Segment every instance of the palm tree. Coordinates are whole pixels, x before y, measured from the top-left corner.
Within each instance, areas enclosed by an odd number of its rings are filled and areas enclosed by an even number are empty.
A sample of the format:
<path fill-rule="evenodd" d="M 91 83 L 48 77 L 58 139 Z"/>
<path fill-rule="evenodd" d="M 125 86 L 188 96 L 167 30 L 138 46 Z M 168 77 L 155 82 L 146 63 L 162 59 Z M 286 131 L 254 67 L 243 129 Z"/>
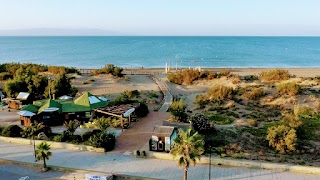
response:
<path fill-rule="evenodd" d="M 46 160 L 47 158 L 47 161 L 52 154 L 52 152 L 50 152 L 50 145 L 49 145 L 45 142 L 43 142 L 37 145 L 36 156 L 37 160 L 43 160 L 43 171 L 47 171 Z"/>
<path fill-rule="evenodd" d="M 71 120 L 68 122 L 64 122 L 64 125 L 67 129 L 67 133 L 68 131 L 70 135 L 73 135 L 76 129 L 80 126 L 80 122 L 77 120 Z"/>
<path fill-rule="evenodd" d="M 191 129 L 186 130 L 188 131 L 179 130 L 178 136 L 174 139 L 174 143 L 173 148 L 172 148 L 170 153 L 175 157 L 179 157 L 178 164 L 179 166 L 184 168 L 184 180 L 187 180 L 187 172 L 190 165 L 190 163 L 196 164 L 196 159 L 200 160 L 200 158 L 204 151 L 203 140 L 203 136 L 199 134 L 195 131 Z"/>

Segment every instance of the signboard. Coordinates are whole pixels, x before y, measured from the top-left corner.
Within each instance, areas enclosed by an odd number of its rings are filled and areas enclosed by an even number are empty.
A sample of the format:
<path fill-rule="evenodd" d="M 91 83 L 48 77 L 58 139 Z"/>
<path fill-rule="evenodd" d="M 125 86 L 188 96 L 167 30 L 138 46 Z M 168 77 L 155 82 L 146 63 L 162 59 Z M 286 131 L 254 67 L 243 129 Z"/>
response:
<path fill-rule="evenodd" d="M 106 176 L 94 175 L 89 174 L 85 174 L 85 176 L 86 180 L 107 180 L 107 177 Z"/>
<path fill-rule="evenodd" d="M 135 111 L 135 108 L 132 108 L 130 109 L 123 114 L 123 117 L 129 117 L 129 115 Z"/>
<path fill-rule="evenodd" d="M 158 137 L 156 136 L 152 136 L 151 149 L 154 150 L 158 150 L 157 144 L 158 142 Z"/>
<path fill-rule="evenodd" d="M 170 137 L 165 137 L 165 151 L 170 151 L 171 147 L 170 146 L 171 142 L 170 144 Z"/>

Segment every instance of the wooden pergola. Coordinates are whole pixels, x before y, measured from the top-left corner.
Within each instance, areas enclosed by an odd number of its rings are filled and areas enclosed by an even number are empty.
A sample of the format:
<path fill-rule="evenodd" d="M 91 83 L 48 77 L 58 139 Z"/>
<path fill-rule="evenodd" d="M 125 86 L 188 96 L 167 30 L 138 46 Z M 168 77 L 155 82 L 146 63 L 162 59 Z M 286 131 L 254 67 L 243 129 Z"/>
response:
<path fill-rule="evenodd" d="M 135 103 L 131 104 L 124 104 L 102 108 L 94 109 L 95 112 L 99 112 L 100 113 L 117 117 L 119 117 L 121 121 L 121 126 L 123 130 L 124 123 L 123 118 L 124 113 L 125 113 L 129 110 L 133 108 L 137 109 L 140 105 L 140 103 Z M 131 116 L 131 115 L 129 115 L 129 124 L 130 126 Z"/>

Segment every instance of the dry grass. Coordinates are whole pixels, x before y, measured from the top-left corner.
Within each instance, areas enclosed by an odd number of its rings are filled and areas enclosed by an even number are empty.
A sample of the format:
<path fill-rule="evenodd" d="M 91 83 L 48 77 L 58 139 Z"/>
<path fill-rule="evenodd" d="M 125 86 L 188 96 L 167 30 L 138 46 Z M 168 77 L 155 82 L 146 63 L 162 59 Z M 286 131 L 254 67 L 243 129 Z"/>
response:
<path fill-rule="evenodd" d="M 262 71 L 259 76 L 260 80 L 267 83 L 272 83 L 279 82 L 284 80 L 288 80 L 290 78 L 290 74 L 289 73 L 287 70 L 275 69 L 276 70 L 266 71 Z"/>
<path fill-rule="evenodd" d="M 298 84 L 294 82 L 290 82 L 286 83 L 281 83 L 276 86 L 276 89 L 279 94 L 284 95 L 288 95 L 292 96 L 296 95 L 300 92 L 301 88 L 301 85 Z"/>

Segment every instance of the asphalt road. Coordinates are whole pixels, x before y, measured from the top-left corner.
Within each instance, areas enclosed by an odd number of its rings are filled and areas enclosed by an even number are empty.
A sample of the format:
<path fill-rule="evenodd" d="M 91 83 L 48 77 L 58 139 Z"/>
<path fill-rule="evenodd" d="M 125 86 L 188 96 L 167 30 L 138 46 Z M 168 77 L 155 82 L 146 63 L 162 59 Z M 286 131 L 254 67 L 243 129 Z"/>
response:
<path fill-rule="evenodd" d="M 29 168 L 15 165 L 1 164 L 0 165 L 0 179 L 3 180 L 27 180 L 54 179 L 60 179 L 65 174 L 64 172 L 50 171 L 46 172 L 42 172 L 38 169 L 34 168 Z"/>

